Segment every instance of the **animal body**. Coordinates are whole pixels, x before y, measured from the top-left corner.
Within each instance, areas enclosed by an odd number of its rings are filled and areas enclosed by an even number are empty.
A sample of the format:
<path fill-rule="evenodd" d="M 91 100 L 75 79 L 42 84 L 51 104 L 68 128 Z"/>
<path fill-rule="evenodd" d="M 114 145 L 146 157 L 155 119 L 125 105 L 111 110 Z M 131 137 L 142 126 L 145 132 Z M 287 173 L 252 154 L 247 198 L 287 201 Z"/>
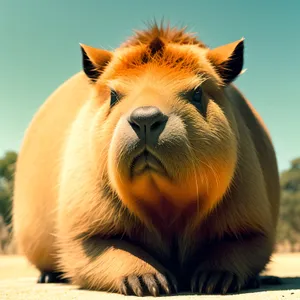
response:
<path fill-rule="evenodd" d="M 255 285 L 259 274 L 270 260 L 274 246 L 279 204 L 279 184 L 276 156 L 268 131 L 256 110 L 232 83 L 242 72 L 244 58 L 244 39 L 212 49 L 184 29 L 154 24 L 144 30 L 138 31 L 122 45 L 113 51 L 81 45 L 83 70 L 68 80 L 49 97 L 36 114 L 26 132 L 16 166 L 13 212 L 14 235 L 21 250 L 41 272 L 40 282 L 56 282 L 64 279 L 83 288 L 142 296 L 189 291 L 200 293 L 230 293 Z"/>

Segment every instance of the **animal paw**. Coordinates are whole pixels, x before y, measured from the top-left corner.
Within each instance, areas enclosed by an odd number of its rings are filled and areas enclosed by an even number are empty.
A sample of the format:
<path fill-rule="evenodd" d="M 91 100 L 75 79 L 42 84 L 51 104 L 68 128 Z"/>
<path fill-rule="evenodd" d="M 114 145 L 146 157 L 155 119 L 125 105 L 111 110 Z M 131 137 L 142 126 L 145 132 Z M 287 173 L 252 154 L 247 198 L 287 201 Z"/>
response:
<path fill-rule="evenodd" d="M 177 284 L 176 280 L 172 274 L 167 274 L 169 275 L 158 273 L 148 273 L 139 276 L 135 275 L 126 276 L 122 279 L 120 287 L 120 291 L 122 294 L 129 295 L 143 296 L 147 295 L 158 296 L 164 294 L 170 294 L 173 292 L 177 293 Z"/>
<path fill-rule="evenodd" d="M 230 272 L 226 271 L 206 271 L 200 270 L 195 272 L 192 279 L 191 284 L 191 288 L 192 292 L 203 294 L 220 294 L 235 293 L 240 291 L 243 285 L 244 281 L 236 275 Z"/>
<path fill-rule="evenodd" d="M 37 283 L 66 283 L 69 281 L 66 279 L 62 278 L 63 273 L 57 272 L 42 272 L 38 278 Z"/>

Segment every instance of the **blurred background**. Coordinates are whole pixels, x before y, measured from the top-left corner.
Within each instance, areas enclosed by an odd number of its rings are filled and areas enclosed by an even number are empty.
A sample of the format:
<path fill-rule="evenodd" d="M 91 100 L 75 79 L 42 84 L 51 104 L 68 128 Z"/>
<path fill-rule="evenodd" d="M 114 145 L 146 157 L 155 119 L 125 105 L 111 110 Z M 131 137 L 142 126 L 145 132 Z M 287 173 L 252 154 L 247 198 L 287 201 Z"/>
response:
<path fill-rule="evenodd" d="M 280 1 L 203 0 L 166 1 L 157 0 L 145 1 L 57 0 L 0 0 L 0 35 L 1 39 L 0 72 L 0 234 L 0 254 L 16 254 L 16 248 L 11 239 L 11 217 L 10 212 L 13 194 L 14 167 L 26 128 L 35 113 L 49 95 L 69 77 L 81 70 L 81 56 L 79 43 L 110 50 L 117 47 L 133 33 L 133 29 L 145 29 L 145 22 L 155 19 L 159 21 L 163 18 L 173 26 L 186 26 L 189 31 L 196 32 L 199 38 L 211 48 L 245 37 L 245 66 L 247 70 L 235 83 L 260 113 L 271 133 L 276 151 L 281 178 L 282 197 L 276 251 L 281 252 L 291 252 L 300 251 L 300 65 L 300 4 L 299 0 Z"/>

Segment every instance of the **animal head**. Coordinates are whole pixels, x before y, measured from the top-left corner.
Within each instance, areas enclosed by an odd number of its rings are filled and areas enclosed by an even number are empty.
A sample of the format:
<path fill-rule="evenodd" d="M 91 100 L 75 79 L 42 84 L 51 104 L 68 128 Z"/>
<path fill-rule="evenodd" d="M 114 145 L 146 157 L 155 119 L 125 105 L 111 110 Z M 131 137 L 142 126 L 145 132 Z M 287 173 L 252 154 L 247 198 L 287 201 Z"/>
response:
<path fill-rule="evenodd" d="M 224 91 L 229 84 L 240 74 L 243 66 L 243 39 L 211 50 L 194 36 L 182 29 L 154 25 L 148 29 L 136 32 L 134 36 L 114 51 L 95 48 L 81 44 L 84 71 L 92 86 L 95 116 L 91 130 L 91 142 L 95 161 L 101 162 L 98 167 L 101 174 L 109 174 L 107 183 L 132 213 L 145 220 L 151 215 L 159 219 L 170 219 L 186 210 L 192 210 L 204 214 L 215 206 L 227 190 L 234 174 L 237 161 L 237 130 L 232 106 Z"/>

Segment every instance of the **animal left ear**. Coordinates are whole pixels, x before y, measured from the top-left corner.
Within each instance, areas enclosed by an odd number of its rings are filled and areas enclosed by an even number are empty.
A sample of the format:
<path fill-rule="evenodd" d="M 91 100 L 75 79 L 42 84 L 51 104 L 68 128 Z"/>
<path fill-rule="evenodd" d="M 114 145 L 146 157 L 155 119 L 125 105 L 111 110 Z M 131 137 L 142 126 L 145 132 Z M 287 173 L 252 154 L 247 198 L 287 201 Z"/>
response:
<path fill-rule="evenodd" d="M 109 63 L 112 57 L 112 53 L 110 51 L 96 48 L 82 44 L 80 44 L 82 55 L 82 59 L 83 69 L 88 78 L 93 82 L 95 82 L 102 73 L 107 64 Z"/>
<path fill-rule="evenodd" d="M 235 80 L 237 76 L 241 73 L 243 67 L 244 59 L 244 38 L 239 40 L 219 47 L 209 50 L 206 56 L 216 69 L 218 73 L 221 77 L 226 85 L 230 84 L 231 82 Z"/>

